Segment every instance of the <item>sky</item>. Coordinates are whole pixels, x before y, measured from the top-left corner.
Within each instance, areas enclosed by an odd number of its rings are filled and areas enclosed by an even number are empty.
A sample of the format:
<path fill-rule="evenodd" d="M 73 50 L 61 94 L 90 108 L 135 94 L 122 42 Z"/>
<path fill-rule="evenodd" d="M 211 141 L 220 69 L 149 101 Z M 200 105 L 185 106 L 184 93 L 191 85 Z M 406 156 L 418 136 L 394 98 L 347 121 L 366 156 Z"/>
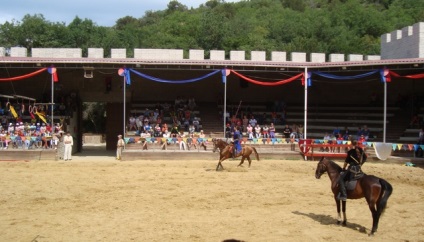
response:
<path fill-rule="evenodd" d="M 32 15 L 37 14 L 42 14 L 47 21 L 54 22 L 64 22 L 67 26 L 77 16 L 82 19 L 86 18 L 91 20 L 99 26 L 113 26 L 118 19 L 127 16 L 131 16 L 137 18 L 144 16 L 145 12 L 150 10 L 154 11 L 165 10 L 170 0 L 123 0 L 119 1 L 113 0 L 6 0 L 8 4 L 2 4 L 0 11 L 0 25 L 7 21 L 11 22 L 13 19 L 21 21 L 24 15 L 28 14 Z M 208 0 L 178 0 L 181 4 L 185 5 L 189 8 L 198 8 L 200 4 L 204 4 Z M 237 2 L 241 0 L 225 0 L 225 2 Z"/>

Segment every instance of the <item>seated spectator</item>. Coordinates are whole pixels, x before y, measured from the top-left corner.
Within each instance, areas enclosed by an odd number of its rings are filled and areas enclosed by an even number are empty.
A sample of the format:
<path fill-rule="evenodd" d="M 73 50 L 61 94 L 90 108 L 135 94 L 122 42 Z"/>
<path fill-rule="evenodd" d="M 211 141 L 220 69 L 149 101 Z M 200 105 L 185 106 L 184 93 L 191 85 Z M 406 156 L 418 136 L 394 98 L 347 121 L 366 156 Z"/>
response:
<path fill-rule="evenodd" d="M 142 131 L 143 125 L 144 116 L 143 115 L 139 115 L 136 119 L 136 126 L 138 131 Z"/>
<path fill-rule="evenodd" d="M 361 135 L 364 135 L 366 141 L 368 141 L 371 136 L 370 130 L 368 129 L 367 125 L 364 125 L 362 129 L 362 131 Z"/>
<path fill-rule="evenodd" d="M 129 129 L 127 130 L 131 131 L 133 130 L 136 131 L 137 129 L 136 120 L 134 116 L 131 116 L 129 119 Z"/>
<path fill-rule="evenodd" d="M 258 123 L 257 125 L 256 123 L 255 129 L 254 127 L 255 134 L 255 138 L 259 139 L 260 137 L 261 139 L 261 128 Z"/>
<path fill-rule="evenodd" d="M 284 129 L 283 130 L 283 134 L 286 139 L 287 143 L 288 143 L 287 139 L 288 140 L 290 139 L 290 135 L 292 132 L 291 127 L 290 129 L 289 125 L 286 124 Z"/>
<path fill-rule="evenodd" d="M 330 138 L 328 142 L 330 144 L 337 144 L 337 140 L 336 136 L 335 136 L 332 134 L 330 134 Z M 329 151 L 334 153 L 335 151 L 335 147 L 330 147 Z"/>
<path fill-rule="evenodd" d="M 1 130 L 0 135 L 0 148 L 4 149 L 8 148 L 7 147 L 6 136 L 7 138 L 6 132 L 5 130 Z"/>
<path fill-rule="evenodd" d="M 174 123 L 172 128 L 171 131 L 171 137 L 173 138 L 177 138 L 179 133 L 178 125 L 175 123 Z"/>
<path fill-rule="evenodd" d="M 265 124 L 262 128 L 263 139 L 264 138 L 268 138 L 270 137 L 269 133 L 269 129 L 268 125 Z"/>
<path fill-rule="evenodd" d="M 194 135 L 192 132 L 187 139 L 186 142 L 188 150 L 190 150 L 192 146 L 193 147 L 196 149 L 197 149 L 197 147 L 196 140 L 194 139 Z"/>
<path fill-rule="evenodd" d="M 168 127 L 167 123 L 164 123 L 162 126 L 162 131 L 161 129 L 162 133 L 167 133 L 168 131 Z"/>
<path fill-rule="evenodd" d="M 162 132 L 161 128 L 159 124 L 156 124 L 154 128 L 154 137 L 160 137 L 162 136 Z"/>
<path fill-rule="evenodd" d="M 188 119 L 183 118 L 183 120 L 182 124 L 184 128 L 184 130 L 188 132 L 189 131 L 189 127 L 190 123 Z"/>
<path fill-rule="evenodd" d="M 298 137 L 301 139 L 303 139 L 304 133 L 304 128 L 302 124 L 299 124 L 298 129 Z"/>
<path fill-rule="evenodd" d="M 293 124 L 291 128 L 292 132 L 290 134 L 290 139 L 293 139 L 298 138 L 298 126 L 295 124 Z"/>
<path fill-rule="evenodd" d="M 359 139 L 359 137 L 363 134 L 363 130 L 362 127 L 358 127 L 358 129 L 356 135 L 357 139 Z"/>
<path fill-rule="evenodd" d="M 194 134 L 195 130 L 195 129 L 194 125 L 190 124 L 192 125 L 189 125 L 189 129 L 188 130 L 189 134 Z"/>
<path fill-rule="evenodd" d="M 52 148 L 54 148 L 56 150 L 58 146 L 59 140 L 59 138 L 60 134 L 58 133 L 53 133 L 52 136 L 51 144 Z M 30 145 L 29 148 L 31 145 L 30 143 Z"/>
<path fill-rule="evenodd" d="M 194 110 L 197 105 L 196 104 L 195 98 L 193 97 L 192 97 L 188 99 L 188 107 L 190 110 Z"/>
<path fill-rule="evenodd" d="M 338 137 L 338 134 L 342 132 L 341 131 L 339 127 L 337 127 L 333 130 L 332 134 L 336 137 Z"/>
<path fill-rule="evenodd" d="M 184 131 L 180 131 L 179 136 L 178 134 L 178 138 L 179 146 L 180 150 L 187 150 L 187 145 L 184 139 L 185 139 L 186 136 L 185 135 Z"/>
<path fill-rule="evenodd" d="M 156 120 L 156 124 L 157 124 L 161 125 L 162 123 L 162 117 L 163 116 L 159 115 Z"/>
<path fill-rule="evenodd" d="M 253 139 L 254 137 L 253 128 L 251 124 L 248 124 L 247 129 L 248 139 Z"/>
<path fill-rule="evenodd" d="M 145 131 L 141 133 L 140 136 L 142 138 L 150 138 L 151 136 L 150 132 Z"/>
<path fill-rule="evenodd" d="M 242 126 L 243 124 L 242 130 L 244 131 L 241 131 L 246 133 L 247 132 L 247 128 L 249 120 L 246 115 L 244 115 L 242 121 Z"/>
<path fill-rule="evenodd" d="M 199 135 L 198 144 L 199 142 L 199 147 L 204 147 L 205 152 L 207 148 L 207 141 L 206 136 L 203 131 L 204 130 L 201 130 Z"/>
<path fill-rule="evenodd" d="M 152 127 L 150 125 L 148 121 L 144 121 L 144 124 L 143 129 L 145 133 L 150 133 L 150 136 L 153 132 Z"/>
<path fill-rule="evenodd" d="M 163 131 L 163 139 L 161 139 L 161 147 L 163 150 L 167 150 L 167 146 L 171 143 L 168 140 L 169 137 L 170 139 L 170 133 L 167 129 L 164 133 Z"/>
<path fill-rule="evenodd" d="M 275 128 L 274 123 L 271 123 L 269 129 L 270 138 L 275 138 L 275 133 L 276 129 Z"/>
<path fill-rule="evenodd" d="M 249 121 L 249 123 L 252 127 L 256 127 L 257 121 L 253 115 L 252 115 Z"/>
<path fill-rule="evenodd" d="M 195 128 L 195 132 L 199 132 L 200 126 L 200 122 L 198 118 L 196 116 L 195 118 L 194 116 L 193 121 L 192 123 Z"/>
<path fill-rule="evenodd" d="M 346 126 L 344 130 L 342 131 L 342 135 L 346 141 L 347 139 L 348 141 L 348 136 L 351 135 L 350 131 L 347 126 Z"/>
<path fill-rule="evenodd" d="M 229 139 L 230 138 L 232 137 L 231 132 L 232 134 L 232 129 L 229 123 L 226 124 L 225 133 L 225 138 Z"/>
<path fill-rule="evenodd" d="M 324 135 L 323 139 L 323 143 L 326 144 L 328 144 L 332 142 L 331 139 L 330 135 L 327 131 Z M 321 153 L 322 152 L 326 151 L 324 152 L 328 152 L 331 150 L 327 147 L 323 148 L 325 147 L 321 148 L 320 149 Z"/>
<path fill-rule="evenodd" d="M 358 143 L 362 144 L 365 143 L 366 143 L 366 139 L 364 135 L 361 135 L 358 139 Z"/>

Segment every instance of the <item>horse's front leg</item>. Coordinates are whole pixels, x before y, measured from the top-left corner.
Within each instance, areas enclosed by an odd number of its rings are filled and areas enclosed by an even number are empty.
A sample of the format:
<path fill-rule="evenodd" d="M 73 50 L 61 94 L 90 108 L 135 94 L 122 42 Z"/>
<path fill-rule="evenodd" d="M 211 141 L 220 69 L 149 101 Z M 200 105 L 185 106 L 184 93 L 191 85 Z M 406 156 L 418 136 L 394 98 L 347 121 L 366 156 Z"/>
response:
<path fill-rule="evenodd" d="M 223 171 L 224 169 L 224 167 L 222 165 L 222 161 L 223 161 L 229 157 L 223 156 L 221 156 L 217 166 L 216 169 L 217 172 L 220 166 L 222 169 Z"/>
<path fill-rule="evenodd" d="M 217 165 L 216 170 L 217 172 L 220 166 L 221 167 L 223 168 L 221 169 L 224 169 L 222 165 L 221 162 L 221 161 L 220 159 Z"/>
<path fill-rule="evenodd" d="M 342 223 L 341 212 L 341 200 L 337 199 L 337 196 L 335 196 L 335 199 L 337 211 L 337 224 L 341 224 Z"/>
<path fill-rule="evenodd" d="M 342 201 L 342 205 L 343 219 L 342 225 L 345 226 L 346 226 L 347 222 L 346 209 L 346 201 Z"/>
<path fill-rule="evenodd" d="M 245 158 L 243 155 L 241 161 L 238 166 L 239 167 L 240 165 L 241 167 L 244 162 Z"/>
<path fill-rule="evenodd" d="M 251 160 L 250 156 L 247 157 L 249 164 L 249 168 L 250 168 L 252 160 Z"/>

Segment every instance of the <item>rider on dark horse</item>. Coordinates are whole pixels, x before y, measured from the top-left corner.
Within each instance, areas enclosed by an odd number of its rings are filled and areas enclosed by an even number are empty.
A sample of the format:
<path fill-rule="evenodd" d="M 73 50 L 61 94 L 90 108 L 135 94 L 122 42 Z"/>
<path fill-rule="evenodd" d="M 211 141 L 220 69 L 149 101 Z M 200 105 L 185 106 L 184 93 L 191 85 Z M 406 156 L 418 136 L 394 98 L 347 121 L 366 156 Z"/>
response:
<path fill-rule="evenodd" d="M 238 127 L 236 125 L 234 128 L 233 141 L 232 159 L 233 158 L 235 158 L 238 153 L 242 150 L 241 143 L 240 145 L 241 134 Z"/>
<path fill-rule="evenodd" d="M 351 176 L 362 174 L 361 165 L 366 161 L 367 157 L 367 156 L 362 148 L 357 145 L 357 143 L 354 139 L 352 142 L 353 147 L 347 152 L 347 156 L 343 167 L 343 170 L 340 175 L 338 182 L 340 190 L 340 192 L 338 198 L 343 201 L 346 201 L 347 197 L 346 189 L 345 185 L 345 181 L 350 179 Z M 349 165 L 348 169 L 346 171 L 346 167 Z"/>

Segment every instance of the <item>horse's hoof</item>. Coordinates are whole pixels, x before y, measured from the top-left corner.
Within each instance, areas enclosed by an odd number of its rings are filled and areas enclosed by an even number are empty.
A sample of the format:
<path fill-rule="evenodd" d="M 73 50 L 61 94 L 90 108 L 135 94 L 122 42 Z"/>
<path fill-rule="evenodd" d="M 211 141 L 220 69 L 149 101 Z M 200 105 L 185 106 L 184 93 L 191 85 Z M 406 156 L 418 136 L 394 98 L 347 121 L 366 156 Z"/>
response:
<path fill-rule="evenodd" d="M 339 226 L 341 223 L 341 221 L 338 220 L 337 223 Z"/>
<path fill-rule="evenodd" d="M 346 221 L 343 221 L 342 224 L 342 226 L 346 226 L 347 225 Z"/>

